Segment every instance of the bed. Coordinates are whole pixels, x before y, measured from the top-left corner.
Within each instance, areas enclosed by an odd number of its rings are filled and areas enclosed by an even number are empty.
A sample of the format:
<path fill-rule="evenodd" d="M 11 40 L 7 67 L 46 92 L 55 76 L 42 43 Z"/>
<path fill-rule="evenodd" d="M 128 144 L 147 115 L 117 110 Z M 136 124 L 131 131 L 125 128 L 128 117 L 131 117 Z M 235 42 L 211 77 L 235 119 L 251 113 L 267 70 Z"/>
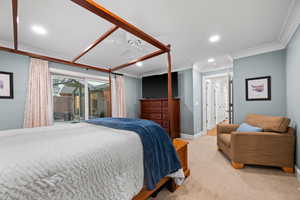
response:
<path fill-rule="evenodd" d="M 109 199 L 120 200 L 133 199 L 138 193 L 145 197 L 140 191 L 145 191 L 145 176 L 150 173 L 145 168 L 145 150 L 142 135 L 130 130 L 116 129 L 98 124 L 84 123 L 77 124 L 64 124 L 41 128 L 13 130 L 4 131 L 0 132 L 0 200 L 7 200 L 94 200 Z M 102 35 L 71 61 L 56 58 L 27 51 L 18 50 L 18 0 L 12 0 L 12 9 L 14 40 L 14 49 L 0 46 L 0 50 L 67 65 L 108 73 L 109 81 L 109 116 L 112 116 L 112 74 L 120 70 L 160 55 L 167 54 L 168 86 L 168 110 L 170 130 L 168 134 L 173 139 L 175 138 L 174 129 L 176 123 L 172 116 L 174 111 L 172 103 L 172 77 L 171 46 L 162 43 L 103 7 L 92 0 L 70 0 L 78 6 L 93 14 L 102 18 L 111 23 L 113 27 Z M 118 29 L 122 29 L 157 48 L 154 52 L 124 64 L 110 68 L 86 65 L 78 62 L 79 59 Z M 168 175 L 182 181 L 184 176 L 180 169 Z M 157 173 L 154 183 L 160 185 L 166 181 L 165 177 L 157 183 L 157 177 L 163 177 L 165 173 Z M 158 187 L 154 184 L 148 184 L 151 190 L 146 196 Z M 163 159 L 156 162 L 168 161 L 168 159 Z M 175 149 L 169 148 L 173 155 Z M 189 174 L 187 167 L 184 175 Z M 172 145 L 169 140 L 168 145 Z"/>
<path fill-rule="evenodd" d="M 108 200 L 112 199 L 117 200 L 126 200 L 131 199 L 138 194 L 145 185 L 144 172 L 144 152 L 142 140 L 139 135 L 132 131 L 111 128 L 101 125 L 86 123 L 78 123 L 76 124 L 62 124 L 49 127 L 2 131 L 0 135 L 0 199 L 5 200 L 49 200 Z"/>

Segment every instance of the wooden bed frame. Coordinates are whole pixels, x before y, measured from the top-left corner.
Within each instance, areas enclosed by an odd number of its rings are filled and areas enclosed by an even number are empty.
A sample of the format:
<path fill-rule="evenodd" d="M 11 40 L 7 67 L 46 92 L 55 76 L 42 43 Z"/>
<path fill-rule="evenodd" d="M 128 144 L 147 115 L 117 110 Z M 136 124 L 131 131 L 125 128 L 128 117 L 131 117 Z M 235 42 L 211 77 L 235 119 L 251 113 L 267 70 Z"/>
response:
<path fill-rule="evenodd" d="M 87 69 L 90 69 L 98 71 L 105 72 L 109 74 L 109 83 L 110 87 L 109 92 L 109 115 L 112 116 L 112 89 L 111 85 L 112 81 L 111 78 L 112 74 L 116 71 L 133 65 L 139 62 L 144 61 L 163 54 L 167 54 L 168 83 L 168 110 L 170 118 L 170 133 L 169 133 L 172 139 L 175 139 L 173 112 L 174 112 L 172 104 L 172 76 L 171 47 L 170 45 L 166 45 L 162 43 L 133 25 L 129 23 L 120 17 L 106 9 L 92 0 L 70 0 L 79 6 L 84 8 L 90 12 L 104 19 L 113 24 L 112 28 L 106 32 L 94 42 L 90 45 L 77 56 L 70 61 L 37 54 L 25 51 L 19 50 L 18 47 L 18 24 L 19 20 L 18 11 L 18 0 L 12 0 L 12 9 L 13 31 L 14 48 L 9 48 L 0 46 L 0 51 L 5 51 L 13 53 L 49 61 Z M 120 28 L 132 34 L 150 44 L 158 48 L 158 50 L 152 53 L 124 64 L 110 68 L 106 67 L 102 67 L 94 66 L 87 65 L 76 62 L 80 58 L 91 50 L 108 37 L 119 28 Z M 143 190 L 133 200 L 141 200 L 147 198 L 163 185 L 171 180 L 168 178 L 163 178 L 160 182 L 155 190 L 151 191 Z M 190 175 L 189 174 L 189 170 L 185 169 L 186 176 Z M 174 145 L 179 145 L 180 142 L 175 142 Z M 174 190 L 174 183 L 172 188 L 169 190 Z M 186 157 L 180 159 L 187 159 L 187 154 Z"/>
<path fill-rule="evenodd" d="M 170 134 L 171 138 L 175 139 L 174 129 L 174 125 L 172 99 L 172 77 L 171 46 L 162 43 L 154 38 L 115 14 L 106 9 L 92 0 L 70 0 L 79 6 L 84 8 L 90 12 L 104 19 L 113 24 L 112 28 L 107 31 L 94 42 L 84 49 L 80 54 L 70 61 L 37 54 L 25 51 L 18 50 L 18 25 L 19 21 L 18 10 L 18 0 L 12 0 L 12 10 L 13 32 L 14 48 L 9 48 L 0 46 L 0 51 L 5 51 L 18 54 L 24 55 L 35 58 L 46 60 L 53 62 L 60 63 L 68 65 L 75 67 L 79 67 L 87 69 L 92 69 L 98 71 L 109 73 L 109 82 L 110 86 L 109 99 L 109 115 L 112 116 L 112 108 L 111 77 L 112 73 L 116 71 L 133 65 L 139 62 L 144 61 L 163 54 L 167 54 L 168 82 L 168 110 L 170 118 Z M 159 50 L 127 63 L 117 66 L 109 68 L 107 67 L 92 66 L 83 64 L 75 62 L 99 44 L 108 37 L 119 28 L 120 28 L 132 34 L 150 44 L 158 48 Z"/>
<path fill-rule="evenodd" d="M 167 187 L 167 189 L 171 192 L 173 192 L 179 188 L 176 184 L 171 178 L 167 177 L 165 177 L 158 183 L 155 189 L 150 191 L 144 188 L 139 192 L 139 194 L 134 197 L 133 200 L 145 200 L 152 196 L 154 196 L 154 198 L 163 186 Z M 180 139 L 174 139 L 173 142 L 173 144 L 177 152 L 179 158 L 181 162 L 182 167 L 184 171 L 185 177 L 191 176 L 190 175 L 190 170 L 188 164 L 188 142 L 185 141 Z"/>

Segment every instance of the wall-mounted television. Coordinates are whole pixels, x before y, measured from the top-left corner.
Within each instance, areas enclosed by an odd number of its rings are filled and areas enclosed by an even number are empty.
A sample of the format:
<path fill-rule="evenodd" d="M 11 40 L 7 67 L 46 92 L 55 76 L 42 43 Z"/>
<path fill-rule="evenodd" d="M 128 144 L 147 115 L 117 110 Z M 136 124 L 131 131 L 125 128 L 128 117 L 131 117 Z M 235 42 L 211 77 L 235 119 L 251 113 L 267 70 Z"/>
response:
<path fill-rule="evenodd" d="M 157 75 L 145 77 L 142 78 L 142 94 L 143 98 L 167 98 L 168 96 L 168 76 L 167 74 L 163 74 L 161 75 Z M 174 97 L 178 97 L 178 73 L 173 71 L 172 76 L 173 96 Z"/>

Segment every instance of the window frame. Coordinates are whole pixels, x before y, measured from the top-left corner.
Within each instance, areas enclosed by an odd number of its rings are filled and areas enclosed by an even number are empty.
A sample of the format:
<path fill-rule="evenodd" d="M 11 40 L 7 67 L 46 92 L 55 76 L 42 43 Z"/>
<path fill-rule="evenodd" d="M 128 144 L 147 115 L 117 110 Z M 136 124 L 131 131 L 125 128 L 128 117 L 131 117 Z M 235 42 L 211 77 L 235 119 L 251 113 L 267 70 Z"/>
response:
<path fill-rule="evenodd" d="M 54 68 L 50 68 L 50 74 L 51 94 L 52 102 L 53 100 L 53 79 L 55 75 L 73 79 L 78 80 L 80 80 L 84 82 L 84 100 L 85 108 L 84 119 L 87 120 L 89 119 L 89 100 L 88 83 L 89 81 L 93 81 L 102 82 L 108 84 L 109 82 L 109 78 L 104 76 L 97 76 L 84 73 L 71 71 L 67 70 L 58 69 Z M 51 109 L 54 109 L 54 105 L 53 108 Z M 53 120 L 55 123 L 54 119 Z"/>

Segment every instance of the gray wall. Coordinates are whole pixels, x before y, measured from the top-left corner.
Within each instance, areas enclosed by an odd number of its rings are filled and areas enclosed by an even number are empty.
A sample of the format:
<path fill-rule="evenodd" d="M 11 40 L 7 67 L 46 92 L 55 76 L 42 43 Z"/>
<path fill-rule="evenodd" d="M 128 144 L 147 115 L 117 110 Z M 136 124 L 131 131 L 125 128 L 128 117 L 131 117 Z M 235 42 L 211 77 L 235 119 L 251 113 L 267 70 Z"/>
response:
<path fill-rule="evenodd" d="M 193 117 L 194 125 L 194 134 L 199 134 L 202 130 L 202 73 L 197 70 L 193 70 L 193 107 L 194 113 Z"/>
<path fill-rule="evenodd" d="M 140 100 L 142 96 L 140 90 L 141 92 L 141 86 L 142 82 L 141 79 L 134 78 L 126 76 L 124 76 L 125 92 L 125 101 L 126 105 L 127 117 L 132 118 L 139 118 L 140 113 L 140 109 L 139 98 Z"/>
<path fill-rule="evenodd" d="M 234 87 L 234 119 L 235 123 L 241 123 L 244 119 L 247 114 L 251 113 L 271 115 L 277 115 L 286 116 L 286 78 L 285 74 L 286 72 L 285 68 L 286 60 L 286 50 L 281 50 L 272 52 L 240 59 L 234 60 L 234 75 L 233 79 Z M 246 101 L 245 90 L 245 79 L 249 78 L 260 77 L 263 76 L 271 76 L 272 80 L 272 101 Z"/>
<path fill-rule="evenodd" d="M 14 84 L 14 99 L 0 99 L 0 130 L 16 128 L 21 128 L 23 124 L 24 112 L 26 95 L 27 85 L 27 81 L 29 70 L 29 58 L 25 56 L 17 55 L 5 52 L 0 51 L 0 71 L 13 72 Z"/>
<path fill-rule="evenodd" d="M 193 85 L 193 72 L 192 68 L 187 70 L 178 72 L 178 96 L 180 99 L 180 111 L 181 129 L 181 133 L 193 135 L 194 134 L 194 130 L 193 109 L 193 89 L 192 91 Z"/>
<path fill-rule="evenodd" d="M 296 163 L 299 169 L 300 165 L 300 150 L 299 146 L 300 142 L 299 128 L 300 122 L 300 107 L 299 109 L 300 101 L 300 85 L 299 81 L 300 69 L 300 27 L 298 27 L 298 29 L 288 46 L 287 51 L 286 69 L 287 91 L 287 115 L 292 119 L 294 123 L 293 123 L 297 129 L 297 138 L 296 159 Z"/>

